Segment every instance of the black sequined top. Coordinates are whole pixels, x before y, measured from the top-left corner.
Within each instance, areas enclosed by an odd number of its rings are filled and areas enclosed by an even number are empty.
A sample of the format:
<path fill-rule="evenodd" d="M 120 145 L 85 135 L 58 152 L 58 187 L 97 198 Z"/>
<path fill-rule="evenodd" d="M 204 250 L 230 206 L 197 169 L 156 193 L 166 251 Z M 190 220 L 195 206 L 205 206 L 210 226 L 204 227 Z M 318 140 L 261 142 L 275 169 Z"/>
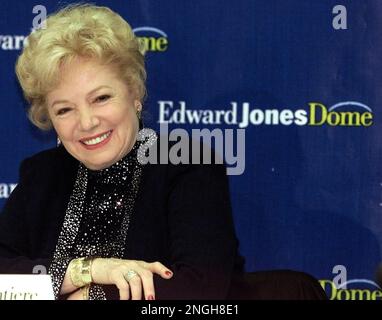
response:
<path fill-rule="evenodd" d="M 53 280 L 55 296 L 59 297 L 59 292 L 68 264 L 73 258 L 84 257 L 123 258 L 126 246 L 126 238 L 139 186 L 142 168 L 138 158 L 139 152 L 142 142 L 138 140 L 128 154 L 110 167 L 98 171 L 90 170 L 80 163 L 73 192 L 69 201 L 62 230 L 56 248 L 50 270 Z M 101 285 L 92 285 L 90 289 L 90 300 L 107 299 Z M 155 142 L 155 137 L 151 137 L 151 142 Z"/>
<path fill-rule="evenodd" d="M 85 255 L 118 255 L 123 251 L 122 258 L 151 262 L 159 261 L 174 272 L 170 281 L 154 274 L 155 299 L 225 299 L 233 286 L 232 275 L 243 271 L 243 261 L 240 257 L 232 219 L 226 171 L 224 165 L 190 165 L 152 164 L 143 165 L 132 212 L 128 213 L 133 188 L 128 184 L 135 179 L 130 177 L 133 171 L 127 156 L 127 176 L 116 179 L 104 179 L 103 172 L 99 176 L 81 166 L 63 147 L 57 147 L 40 153 L 24 161 L 21 166 L 19 183 L 7 201 L 0 218 L 0 273 L 31 273 L 50 269 L 57 297 L 68 264 L 71 259 Z M 119 299 L 118 289 L 113 285 L 99 287 L 92 290 L 92 299 Z M 121 247 L 120 242 L 126 230 L 126 236 Z"/>

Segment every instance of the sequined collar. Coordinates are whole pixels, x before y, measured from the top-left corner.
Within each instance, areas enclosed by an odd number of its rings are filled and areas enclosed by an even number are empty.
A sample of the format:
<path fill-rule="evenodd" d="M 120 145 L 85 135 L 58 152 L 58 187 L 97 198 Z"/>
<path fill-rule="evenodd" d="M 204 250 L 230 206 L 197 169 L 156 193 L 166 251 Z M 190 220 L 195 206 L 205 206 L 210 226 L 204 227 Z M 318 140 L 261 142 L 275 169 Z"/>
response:
<path fill-rule="evenodd" d="M 133 213 L 135 201 L 139 188 L 143 162 L 139 159 L 143 157 L 145 148 L 140 148 L 143 142 L 148 147 L 156 142 L 155 132 L 150 129 L 144 129 L 139 132 L 137 141 L 131 151 L 123 158 L 108 168 L 97 171 L 87 169 L 84 165 L 80 163 L 72 194 L 69 200 L 64 220 L 53 257 L 49 272 L 52 278 L 55 296 L 58 297 L 62 283 L 64 279 L 69 262 L 74 258 L 85 255 L 122 258 L 127 247 L 126 242 L 131 217 Z M 106 239 L 97 244 L 99 240 L 99 231 L 94 239 L 87 235 L 86 228 L 95 228 L 98 223 L 104 227 L 102 211 L 105 205 L 113 210 L 109 216 L 116 228 L 104 234 Z M 90 299 L 105 299 L 106 295 L 100 285 L 92 285 L 89 291 Z M 108 240 L 109 246 L 104 245 Z"/>
<path fill-rule="evenodd" d="M 109 184 L 123 184 L 128 178 L 130 172 L 133 165 L 137 160 L 137 151 L 141 145 L 141 141 L 136 141 L 132 149 L 128 154 L 118 161 L 109 167 L 101 170 L 93 170 L 86 168 L 86 170 L 88 173 L 88 177 L 89 181 L 98 183 Z"/>

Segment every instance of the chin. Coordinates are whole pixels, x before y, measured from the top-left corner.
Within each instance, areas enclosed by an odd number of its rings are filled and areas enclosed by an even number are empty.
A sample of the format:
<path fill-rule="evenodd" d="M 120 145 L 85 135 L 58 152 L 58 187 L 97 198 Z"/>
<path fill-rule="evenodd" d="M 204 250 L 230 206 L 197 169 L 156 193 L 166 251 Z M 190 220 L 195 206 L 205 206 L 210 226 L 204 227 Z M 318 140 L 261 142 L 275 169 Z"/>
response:
<path fill-rule="evenodd" d="M 93 164 L 95 163 L 90 164 L 87 167 L 92 170 L 100 170 L 105 169 L 113 165 L 116 162 L 107 162 L 105 163 L 101 163 Z"/>
<path fill-rule="evenodd" d="M 78 160 L 81 162 L 86 166 L 84 167 L 86 167 L 91 170 L 101 170 L 111 166 L 113 164 L 110 160 L 110 162 L 106 161 L 100 162 L 94 162 L 84 161 Z"/>

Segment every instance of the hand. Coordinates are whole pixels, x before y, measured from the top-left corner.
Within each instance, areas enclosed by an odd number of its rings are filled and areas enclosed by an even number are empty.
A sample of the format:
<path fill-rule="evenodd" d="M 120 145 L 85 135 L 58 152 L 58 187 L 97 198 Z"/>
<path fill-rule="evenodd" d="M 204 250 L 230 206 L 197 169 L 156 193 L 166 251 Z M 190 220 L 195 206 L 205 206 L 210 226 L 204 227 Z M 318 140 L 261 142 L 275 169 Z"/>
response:
<path fill-rule="evenodd" d="M 133 300 L 141 300 L 143 295 L 145 300 L 155 300 L 155 292 L 153 280 L 153 273 L 160 275 L 163 279 L 170 279 L 173 275 L 171 271 L 162 264 L 158 262 L 148 263 L 144 261 L 134 260 L 127 260 L 112 258 L 95 258 L 93 261 L 91 271 L 93 282 L 99 284 L 115 284 L 119 290 L 121 300 L 127 300 L 131 298 Z M 129 278 L 127 277 L 128 271 L 135 271 L 136 275 Z"/>

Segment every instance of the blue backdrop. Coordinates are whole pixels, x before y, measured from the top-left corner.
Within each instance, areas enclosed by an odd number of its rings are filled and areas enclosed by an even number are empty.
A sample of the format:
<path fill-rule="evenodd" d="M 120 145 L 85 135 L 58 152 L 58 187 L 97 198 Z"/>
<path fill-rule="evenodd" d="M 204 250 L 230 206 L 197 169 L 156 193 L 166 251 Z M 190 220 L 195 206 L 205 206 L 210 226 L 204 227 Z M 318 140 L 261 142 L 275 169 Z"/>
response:
<path fill-rule="evenodd" d="M 331 298 L 346 299 L 381 299 L 382 293 L 375 283 L 375 271 L 381 259 L 382 231 L 381 120 L 381 102 L 382 38 L 379 32 L 382 28 L 382 3 L 378 0 L 349 1 L 260 0 L 220 1 L 138 0 L 93 2 L 108 6 L 121 14 L 147 43 L 148 99 L 145 104 L 145 124 L 158 130 L 160 120 L 167 120 L 172 128 L 245 129 L 245 173 L 229 177 L 234 217 L 242 254 L 246 257 L 247 271 L 287 268 L 309 272 L 320 279 Z M 21 39 L 29 33 L 37 13 L 32 12 L 35 5 L 44 5 L 49 14 L 70 1 L 20 1 L 2 0 L 0 6 L 0 82 L 1 94 L 0 139 L 1 146 L 0 195 L 1 207 L 18 179 L 18 169 L 21 159 L 55 145 L 55 134 L 38 132 L 28 121 L 25 114 L 26 105 L 14 74 L 14 64 L 22 46 Z M 181 124 L 172 117 L 174 111 L 180 109 L 181 100 L 189 110 L 237 110 L 237 122 L 213 121 L 207 124 L 199 124 L 187 117 Z M 245 114 L 245 105 L 252 113 L 252 123 L 245 127 L 239 124 Z M 344 291 L 335 290 L 331 283 L 340 275 Z M 270 111 L 284 115 L 264 121 L 260 119 Z M 352 289 L 366 288 L 364 296 L 357 296 Z"/>

